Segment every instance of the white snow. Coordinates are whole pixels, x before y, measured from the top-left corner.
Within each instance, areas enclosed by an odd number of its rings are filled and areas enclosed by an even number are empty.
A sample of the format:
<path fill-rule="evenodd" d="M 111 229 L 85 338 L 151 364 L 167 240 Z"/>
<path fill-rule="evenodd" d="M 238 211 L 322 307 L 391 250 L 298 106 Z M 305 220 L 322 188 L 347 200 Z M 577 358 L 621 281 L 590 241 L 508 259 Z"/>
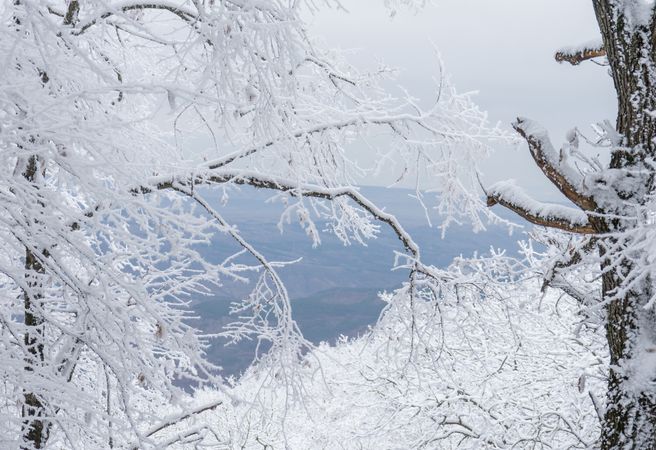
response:
<path fill-rule="evenodd" d="M 552 219 L 565 221 L 574 225 L 583 225 L 588 223 L 588 218 L 585 212 L 580 210 L 562 205 L 547 203 L 543 203 L 534 199 L 527 194 L 523 189 L 518 186 L 514 180 L 509 180 L 496 183 L 489 188 L 489 193 L 497 196 L 508 202 L 513 204 L 533 215 L 547 219 Z"/>
<path fill-rule="evenodd" d="M 564 46 L 558 49 L 556 53 L 561 53 L 569 55 L 577 54 L 578 53 L 582 53 L 586 51 L 595 50 L 603 48 L 603 41 L 600 37 L 593 39 L 589 40 L 576 45 Z"/>

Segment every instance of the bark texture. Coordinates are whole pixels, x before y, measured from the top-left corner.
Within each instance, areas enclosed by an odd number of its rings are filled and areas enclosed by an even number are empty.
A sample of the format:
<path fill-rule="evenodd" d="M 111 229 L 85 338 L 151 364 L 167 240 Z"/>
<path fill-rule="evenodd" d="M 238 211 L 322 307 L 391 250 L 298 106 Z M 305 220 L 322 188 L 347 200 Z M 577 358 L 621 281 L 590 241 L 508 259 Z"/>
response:
<path fill-rule="evenodd" d="M 595 0 L 594 6 L 617 95 L 618 105 L 617 130 L 624 140 L 613 151 L 609 169 L 620 171 L 623 182 L 611 184 L 620 202 L 602 205 L 599 212 L 620 217 L 626 215 L 626 204 L 643 205 L 649 194 L 653 193 L 653 169 L 644 164 L 646 159 L 655 156 L 656 119 L 651 112 L 655 110 L 656 96 L 654 45 L 655 41 L 654 10 L 648 19 L 632 14 L 630 2 L 621 2 L 609 0 Z M 640 354 L 645 338 L 652 342 L 655 326 L 653 314 L 643 308 L 653 292 L 652 283 L 648 279 L 640 289 L 632 289 L 627 292 L 618 291 L 627 275 L 635 269 L 630 261 L 624 260 L 618 265 L 611 266 L 611 261 L 605 260 L 601 268 L 605 270 L 601 292 L 604 300 L 608 300 L 606 330 L 611 364 L 608 379 L 607 407 L 602 426 L 601 449 L 627 448 L 636 449 L 656 448 L 656 397 L 653 389 L 647 390 L 633 379 L 636 364 L 640 364 Z M 602 231 L 623 232 L 634 224 L 615 217 L 598 223 Z M 614 242 L 602 242 L 601 253 Z M 636 183 L 634 177 L 644 178 Z"/>

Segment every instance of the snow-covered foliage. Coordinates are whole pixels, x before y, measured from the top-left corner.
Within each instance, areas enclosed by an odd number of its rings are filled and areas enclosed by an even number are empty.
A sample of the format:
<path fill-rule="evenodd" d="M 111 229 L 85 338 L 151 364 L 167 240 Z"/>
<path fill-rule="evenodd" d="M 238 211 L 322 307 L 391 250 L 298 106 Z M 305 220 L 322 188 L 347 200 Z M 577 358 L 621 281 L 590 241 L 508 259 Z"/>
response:
<path fill-rule="evenodd" d="M 219 383 L 215 368 L 201 359 L 206 340 L 185 322 L 189 297 L 218 287 L 224 278 L 245 279 L 252 273 L 258 276 L 252 295 L 235 305 L 236 321 L 225 333 L 235 339 L 254 338 L 272 345 L 260 366 L 265 380 L 284 379 L 287 402 L 305 390 L 297 361 L 309 347 L 293 322 L 287 293 L 273 263 L 241 237 L 237 229 L 194 188 L 200 184 L 222 185 L 215 194 L 228 202 L 230 190 L 242 184 L 281 191 L 281 218 L 299 220 L 315 243 L 321 242 L 315 219 L 328 220 L 330 230 L 346 243 L 374 237 L 379 223 L 392 227 L 407 248 L 403 260 L 423 279 L 431 274 L 421 263 L 419 250 L 396 219 L 369 202 L 351 185 L 362 172 L 347 151 L 355 141 L 383 135 L 387 146 L 379 151 L 381 167 L 393 167 L 401 177 L 426 176 L 449 220 L 468 219 L 479 229 L 488 213 L 476 193 L 476 163 L 488 153 L 487 140 L 506 136 L 488 123 L 471 99 L 441 80 L 433 106 L 423 111 L 412 98 L 392 98 L 378 86 L 390 71 L 363 75 L 311 42 L 301 20 L 303 9 L 317 5 L 298 1 L 130 0 L 17 0 L 0 4 L 0 165 L 0 296 L 0 376 L 3 380 L 0 413 L 0 441 L 10 446 L 69 448 L 158 445 L 159 407 L 164 403 L 178 407 L 183 418 L 192 408 L 172 380 L 179 379 Z M 195 246 L 207 244 L 214 233 L 226 233 L 244 250 L 226 254 L 219 265 L 202 260 Z M 265 391 L 256 388 L 239 392 L 239 402 L 250 402 Z M 209 146 L 198 152 L 199 141 Z"/>
<path fill-rule="evenodd" d="M 236 448 L 310 448 L 383 449 L 420 448 L 448 449 L 511 448 L 590 448 L 597 439 L 604 398 L 607 355 L 603 341 L 603 328 L 582 315 L 580 302 L 553 289 L 541 294 L 541 265 L 549 263 L 550 254 L 539 255 L 525 243 L 526 258 L 520 261 L 497 253 L 491 257 L 457 260 L 444 274 L 452 277 L 452 283 L 441 283 L 439 290 L 425 289 L 413 293 L 409 284 L 381 298 L 389 304 L 380 322 L 370 333 L 351 341 L 344 340 L 336 346 L 321 345 L 298 364 L 305 394 L 301 402 L 287 404 L 286 385 L 278 378 L 261 394 L 258 406 L 224 400 L 220 407 L 168 431 L 180 432 L 193 424 L 206 423 L 215 434 L 206 434 L 203 444 Z M 256 367 L 234 386 L 232 393 L 240 397 L 262 385 L 261 374 Z M 205 391 L 196 394 L 199 404 L 223 398 L 215 392 Z"/>

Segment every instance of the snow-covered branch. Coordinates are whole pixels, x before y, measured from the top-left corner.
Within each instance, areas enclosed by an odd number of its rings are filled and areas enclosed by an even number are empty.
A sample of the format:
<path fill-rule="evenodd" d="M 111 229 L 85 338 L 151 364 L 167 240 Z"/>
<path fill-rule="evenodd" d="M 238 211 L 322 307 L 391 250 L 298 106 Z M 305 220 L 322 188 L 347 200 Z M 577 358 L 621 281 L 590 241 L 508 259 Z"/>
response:
<path fill-rule="evenodd" d="M 138 11 L 157 10 L 166 11 L 176 16 L 185 21 L 190 23 L 199 19 L 199 12 L 194 9 L 186 7 L 185 2 L 180 2 L 160 0 L 150 1 L 131 0 L 110 3 L 108 9 L 93 11 L 86 17 L 81 18 L 79 23 L 75 25 L 74 34 L 78 35 L 83 33 L 100 21 L 104 20 L 112 16 L 132 11 Z M 72 16 L 79 14 L 79 5 L 77 1 L 73 1 L 70 5 L 65 17 L 65 23 L 73 24 Z"/>
<path fill-rule="evenodd" d="M 534 224 L 551 228 L 555 228 L 574 233 L 587 234 L 597 233 L 595 229 L 590 223 L 586 214 L 582 211 L 561 205 L 544 203 L 534 200 L 512 181 L 507 181 L 494 184 L 487 189 L 487 205 L 490 207 L 498 204 L 507 208 Z"/>
<path fill-rule="evenodd" d="M 216 400 L 195 408 L 180 415 L 175 415 L 164 419 L 158 424 L 150 428 L 145 434 L 146 437 L 151 437 L 165 429 L 207 411 L 213 410 L 220 406 L 224 403 L 223 400 Z"/>
<path fill-rule="evenodd" d="M 547 131 L 534 121 L 524 118 L 519 118 L 512 124 L 516 131 L 527 141 L 531 155 L 539 168 L 552 183 L 565 197 L 585 211 L 593 211 L 597 208 L 594 199 L 586 194 L 583 189 L 583 177 L 563 160 L 563 154 L 559 155 L 549 139 Z"/>
<path fill-rule="evenodd" d="M 160 190 L 174 189 L 178 186 L 188 186 L 210 184 L 221 184 L 230 183 L 285 192 L 297 197 L 310 197 L 331 200 L 346 196 L 377 220 L 386 223 L 400 240 L 407 251 L 411 253 L 412 257 L 419 259 L 419 248 L 412 238 L 403 228 L 395 216 L 386 212 L 379 208 L 353 187 L 346 187 L 326 188 L 318 185 L 294 183 L 290 180 L 249 171 L 209 170 L 202 174 L 195 174 L 193 178 L 181 176 L 166 179 L 162 177 L 150 179 L 148 184 L 134 188 L 131 188 L 132 192 L 146 194 L 151 192 L 155 189 Z"/>
<path fill-rule="evenodd" d="M 564 47 L 558 50 L 555 55 L 556 62 L 567 62 L 573 65 L 577 65 L 584 61 L 600 57 L 606 56 L 606 51 L 601 40 L 597 39 L 580 45 L 568 47 Z"/>

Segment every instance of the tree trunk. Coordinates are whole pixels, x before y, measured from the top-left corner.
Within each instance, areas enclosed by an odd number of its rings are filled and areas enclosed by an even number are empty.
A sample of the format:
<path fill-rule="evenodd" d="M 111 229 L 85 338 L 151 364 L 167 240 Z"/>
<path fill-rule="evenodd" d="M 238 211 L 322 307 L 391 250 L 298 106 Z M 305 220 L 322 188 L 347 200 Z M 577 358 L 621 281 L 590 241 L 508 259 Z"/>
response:
<path fill-rule="evenodd" d="M 636 16 L 636 2 L 611 0 L 593 0 L 618 99 L 617 129 L 624 141 L 613 150 L 610 167 L 612 173 L 622 173 L 618 181 L 604 180 L 605 187 L 617 195 L 615 201 L 598 204 L 598 212 L 616 217 L 635 217 L 635 205 L 644 205 L 653 190 L 653 168 L 645 164 L 645 160 L 655 156 L 656 118 L 650 113 L 656 109 L 656 80 L 654 51 L 655 31 L 653 9 L 650 17 Z M 645 280 L 640 287 L 626 292 L 618 291 L 623 281 L 635 268 L 629 260 L 622 260 L 614 267 L 608 259 L 602 263 L 603 277 L 602 298 L 606 303 L 606 332 L 610 356 L 610 369 L 608 379 L 607 407 L 602 426 L 601 449 L 656 449 L 656 393 L 653 387 L 654 373 L 646 382 L 640 369 L 645 354 L 656 349 L 655 339 L 656 323 L 653 312 L 643 309 L 653 293 L 652 280 Z M 598 226 L 600 232 L 623 233 L 635 226 L 635 222 L 619 219 L 605 219 Z M 609 238 L 599 244 L 602 257 L 608 245 L 617 242 Z"/>
<path fill-rule="evenodd" d="M 30 292 L 24 292 L 24 318 L 25 330 L 24 342 L 29 354 L 25 361 L 25 372 L 34 372 L 35 368 L 43 362 L 44 355 L 43 332 L 43 318 L 38 314 L 39 303 L 42 298 L 39 282 L 36 276 L 45 274 L 43 266 L 30 249 L 26 249 L 25 263 L 26 275 L 26 282 Z M 44 443 L 47 432 L 45 424 L 42 418 L 44 414 L 44 406 L 37 393 L 24 391 L 24 402 L 22 410 L 24 439 L 29 443 L 30 447 L 41 448 Z"/>
<path fill-rule="evenodd" d="M 608 379 L 607 407 L 602 426 L 601 449 L 656 449 L 656 396 L 653 388 L 644 385 L 644 381 L 636 380 L 636 364 L 640 364 L 640 356 L 645 350 L 641 345 L 640 335 L 645 334 L 651 335 L 654 329 L 653 314 L 642 307 L 650 297 L 642 293 L 631 291 L 630 293 L 609 303 L 607 311 L 606 331 L 610 356 L 610 367 Z M 611 271 L 603 276 L 603 299 L 612 298 L 620 282 L 616 273 Z M 627 266 L 625 270 L 632 269 Z"/>
<path fill-rule="evenodd" d="M 27 289 L 23 292 L 24 302 L 24 320 L 25 328 L 24 343 L 28 353 L 25 359 L 25 370 L 31 377 L 37 367 L 44 362 L 44 322 L 41 312 L 43 295 L 42 278 L 45 273 L 45 268 L 38 257 L 27 247 L 25 253 L 25 275 Z M 22 433 L 25 444 L 22 449 L 42 448 L 45 444 L 48 434 L 49 424 L 44 420 L 45 414 L 44 405 L 38 393 L 34 392 L 24 391 L 24 402 L 22 407 L 23 427 Z M 29 158 L 27 167 L 23 175 L 28 182 L 35 183 L 38 175 L 38 161 L 36 155 Z M 43 250 L 42 256 L 47 257 L 47 250 Z"/>

